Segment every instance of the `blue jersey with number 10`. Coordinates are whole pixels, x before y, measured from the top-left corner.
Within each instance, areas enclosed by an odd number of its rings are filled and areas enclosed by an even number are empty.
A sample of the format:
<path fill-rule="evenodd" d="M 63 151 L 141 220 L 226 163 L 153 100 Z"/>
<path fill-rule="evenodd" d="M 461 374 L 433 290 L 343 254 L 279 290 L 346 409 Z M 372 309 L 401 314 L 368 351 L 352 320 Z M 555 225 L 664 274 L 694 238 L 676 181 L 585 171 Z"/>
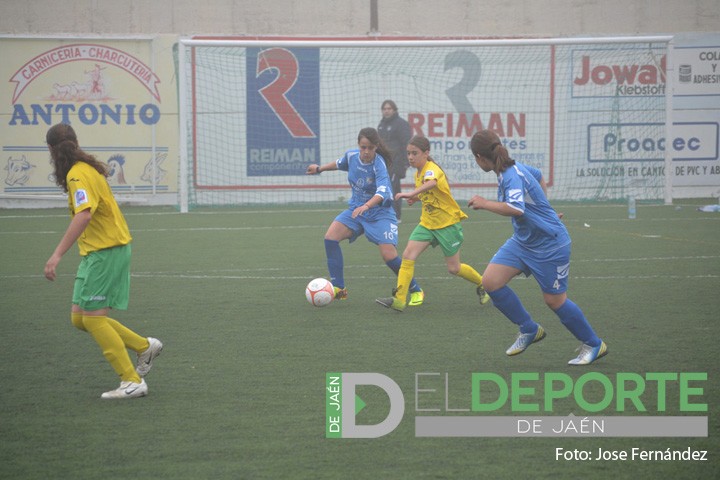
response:
<path fill-rule="evenodd" d="M 513 239 L 526 248 L 535 252 L 550 252 L 570 243 L 569 233 L 549 203 L 539 182 L 542 177 L 541 171 L 536 168 L 516 162 L 516 164 L 508 168 L 498 175 L 498 200 L 523 213 L 512 217 L 514 232 Z"/>
<path fill-rule="evenodd" d="M 336 161 L 337 169 L 348 172 L 348 181 L 352 190 L 352 195 L 348 202 L 349 207 L 352 209 L 359 207 L 376 195 L 380 195 L 383 199 L 381 206 L 388 207 L 391 205 L 393 195 L 386 165 L 382 156 L 377 154 L 371 163 L 365 164 L 361 161 L 358 149 L 349 150 L 340 158 Z"/>

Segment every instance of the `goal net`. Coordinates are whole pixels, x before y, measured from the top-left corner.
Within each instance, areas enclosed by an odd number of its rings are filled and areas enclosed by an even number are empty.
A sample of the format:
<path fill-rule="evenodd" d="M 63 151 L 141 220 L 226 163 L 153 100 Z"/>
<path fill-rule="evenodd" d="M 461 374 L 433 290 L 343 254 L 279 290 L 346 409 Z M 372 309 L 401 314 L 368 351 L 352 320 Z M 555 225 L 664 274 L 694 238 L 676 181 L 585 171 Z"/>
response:
<path fill-rule="evenodd" d="M 550 199 L 566 201 L 617 201 L 631 196 L 648 200 L 665 199 L 666 129 L 668 122 L 668 44 L 672 37 L 626 37 L 594 39 L 351 41 L 290 40 L 286 41 L 183 39 L 179 48 L 181 156 L 180 201 L 182 211 L 194 206 L 268 203 L 326 202 L 346 199 L 350 192 L 344 172 L 329 172 L 317 177 L 304 175 L 308 164 L 332 162 L 357 145 L 357 133 L 364 127 L 378 127 L 383 100 L 393 99 L 401 116 L 409 121 L 414 134 L 426 136 L 431 142 L 431 156 L 444 168 L 458 201 L 479 193 L 493 195 L 497 183 L 494 174 L 483 173 L 475 164 L 468 143 L 474 132 L 483 128 L 496 131 L 514 159 L 540 168 L 549 186 Z M 404 182 L 412 182 L 412 168 Z"/>

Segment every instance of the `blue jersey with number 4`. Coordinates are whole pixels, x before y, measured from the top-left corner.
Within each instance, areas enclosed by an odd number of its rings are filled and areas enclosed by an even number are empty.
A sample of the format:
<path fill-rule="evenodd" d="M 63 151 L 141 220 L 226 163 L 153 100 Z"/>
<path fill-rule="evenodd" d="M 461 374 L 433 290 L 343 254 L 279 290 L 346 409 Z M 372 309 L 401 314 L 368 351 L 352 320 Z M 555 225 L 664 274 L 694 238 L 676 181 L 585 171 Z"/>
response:
<path fill-rule="evenodd" d="M 374 196 L 379 195 L 383 198 L 382 207 L 390 207 L 393 195 L 391 187 L 390 180 L 385 162 L 382 156 L 377 154 L 372 162 L 366 164 L 362 163 L 358 149 L 349 150 L 340 158 L 336 161 L 337 169 L 348 172 L 348 181 L 352 190 L 352 195 L 348 202 L 349 207 L 352 209 L 356 208 L 364 204 Z"/>
<path fill-rule="evenodd" d="M 517 163 L 498 175 L 498 200 L 523 213 L 522 215 L 511 217 L 514 230 L 513 239 L 525 248 L 535 252 L 549 252 L 570 243 L 570 238 L 567 230 L 548 201 L 539 182 L 542 177 L 541 172 L 537 168 Z"/>

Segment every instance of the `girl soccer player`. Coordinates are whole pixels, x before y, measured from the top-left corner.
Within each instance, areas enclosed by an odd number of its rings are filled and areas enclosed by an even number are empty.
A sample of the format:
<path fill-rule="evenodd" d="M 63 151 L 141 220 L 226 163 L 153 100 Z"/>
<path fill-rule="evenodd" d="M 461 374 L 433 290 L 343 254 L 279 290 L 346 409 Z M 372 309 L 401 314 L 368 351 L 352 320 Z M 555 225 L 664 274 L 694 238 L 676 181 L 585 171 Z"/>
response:
<path fill-rule="evenodd" d="M 64 254 L 77 241 L 82 259 L 78 268 L 72 296 L 71 321 L 75 327 L 90 334 L 102 349 L 104 355 L 121 380 L 119 388 L 101 394 L 102 399 L 122 399 L 146 396 L 149 389 L 143 378 L 151 369 L 154 358 L 159 355 L 163 347 L 160 341 L 152 337 L 144 338 L 108 316 L 109 308 L 126 309 L 129 301 L 131 238 L 126 222 L 117 204 L 107 181 L 107 166 L 81 149 L 74 131 L 70 125 L 56 124 L 47 131 L 46 140 L 51 156 L 56 182 L 68 195 L 69 207 L 72 218 L 69 226 L 44 268 L 45 277 L 52 282 L 56 277 L 56 268 Z M 133 367 L 127 351 L 128 347 L 138 354 L 137 367 Z"/>
<path fill-rule="evenodd" d="M 364 233 L 368 240 L 378 246 L 382 257 L 388 267 L 397 275 L 400 269 L 401 261 L 396 249 L 398 234 L 397 218 L 392 205 L 393 197 L 386 163 L 391 157 L 376 129 L 368 127 L 360 130 L 357 140 L 359 148 L 350 150 L 337 160 L 323 165 L 312 164 L 307 167 L 306 175 L 319 174 L 324 171 L 340 170 L 348 172 L 348 179 L 352 193 L 348 203 L 349 207 L 338 215 L 330 225 L 324 238 L 328 269 L 337 299 L 346 299 L 348 294 L 344 278 L 343 259 L 340 242 L 347 239 L 351 243 Z M 411 305 L 422 305 L 424 294 L 414 278 L 410 283 Z"/>
<path fill-rule="evenodd" d="M 471 198 L 469 206 L 476 210 L 483 209 L 504 216 L 511 216 L 514 233 L 493 257 L 483 274 L 483 285 L 496 307 L 511 321 L 519 327 L 519 333 L 514 344 L 507 349 L 506 354 L 511 356 L 522 353 L 533 343 L 541 341 L 546 335 L 544 329 L 532 319 L 515 293 L 507 285 L 512 278 L 521 273 L 534 276 L 541 288 L 546 305 L 559 317 L 562 324 L 582 343 L 577 357 L 569 361 L 569 365 L 587 365 L 608 353 L 607 345 L 596 335 L 580 308 L 567 297 L 567 291 L 571 248 L 571 240 L 567 230 L 548 201 L 544 192 L 541 172 L 536 168 L 513 161 L 496 134 L 489 130 L 483 130 L 475 133 L 471 140 L 471 149 L 478 166 L 486 172 L 494 171 L 498 179 L 498 201 L 492 201 L 476 195 Z"/>
<path fill-rule="evenodd" d="M 447 178 L 444 172 L 429 155 L 430 143 L 426 137 L 414 136 L 407 146 L 407 155 L 410 165 L 417 170 L 415 177 L 415 189 L 410 192 L 397 193 L 395 198 L 400 200 L 405 198 L 410 206 L 420 200 L 423 206 L 420 221 L 410 236 L 408 243 L 404 251 L 396 288 L 393 291 L 393 297 L 379 298 L 375 302 L 398 311 L 403 311 L 406 305 L 409 283 L 414 273 L 415 261 L 430 245 L 434 246 L 440 245 L 443 252 L 449 273 L 456 275 L 474 284 L 482 305 L 490 301 L 482 286 L 482 277 L 473 267 L 460 262 L 459 250 L 463 242 L 463 231 L 460 222 L 468 217 L 461 209 L 451 194 Z"/>

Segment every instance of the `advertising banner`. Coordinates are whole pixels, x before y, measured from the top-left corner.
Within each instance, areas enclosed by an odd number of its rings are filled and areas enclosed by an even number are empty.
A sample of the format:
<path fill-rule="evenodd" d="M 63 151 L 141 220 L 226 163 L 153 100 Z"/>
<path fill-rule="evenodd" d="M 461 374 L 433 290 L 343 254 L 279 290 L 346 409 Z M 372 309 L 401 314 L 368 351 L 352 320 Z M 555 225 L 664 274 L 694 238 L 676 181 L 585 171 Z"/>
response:
<path fill-rule="evenodd" d="M 45 140 L 46 129 L 57 123 L 70 123 L 76 131 L 81 148 L 111 166 L 108 180 L 115 192 L 152 194 L 177 191 L 177 106 L 172 57 L 172 39 L 85 40 L 81 39 L 56 40 L 18 38 L 3 40 L 0 44 L 3 59 L 0 77 L 8 80 L 0 84 L 0 109 L 3 125 L 0 129 L 0 146 L 3 152 L 0 191 L 6 194 L 53 194 L 61 192 L 55 183 Z"/>
<path fill-rule="evenodd" d="M 195 140 L 192 170 L 197 192 L 236 191 L 240 197 L 266 201 L 302 200 L 317 201 L 323 186 L 331 199 L 344 184 L 335 175 L 306 179 L 303 174 L 308 164 L 330 162 L 356 146 L 356 134 L 361 128 L 378 125 L 382 101 L 393 99 L 414 133 L 430 139 L 432 157 L 444 169 L 458 198 L 497 184 L 494 175 L 476 168 L 469 144 L 473 133 L 484 128 L 496 132 L 513 159 L 541 169 L 553 200 L 616 200 L 631 197 L 656 201 L 666 198 L 667 175 L 675 186 L 720 186 L 719 99 L 716 37 L 711 36 L 703 46 L 690 46 L 688 39 L 680 39 L 669 53 L 667 44 L 646 42 L 527 45 L 444 45 L 425 47 L 398 44 L 397 48 L 349 45 L 275 46 L 203 46 L 194 50 L 190 62 L 191 80 L 192 136 Z M 299 196 L 289 194 L 298 188 L 314 190 Z M 678 58 L 668 66 L 669 55 L 677 54 Z"/>

